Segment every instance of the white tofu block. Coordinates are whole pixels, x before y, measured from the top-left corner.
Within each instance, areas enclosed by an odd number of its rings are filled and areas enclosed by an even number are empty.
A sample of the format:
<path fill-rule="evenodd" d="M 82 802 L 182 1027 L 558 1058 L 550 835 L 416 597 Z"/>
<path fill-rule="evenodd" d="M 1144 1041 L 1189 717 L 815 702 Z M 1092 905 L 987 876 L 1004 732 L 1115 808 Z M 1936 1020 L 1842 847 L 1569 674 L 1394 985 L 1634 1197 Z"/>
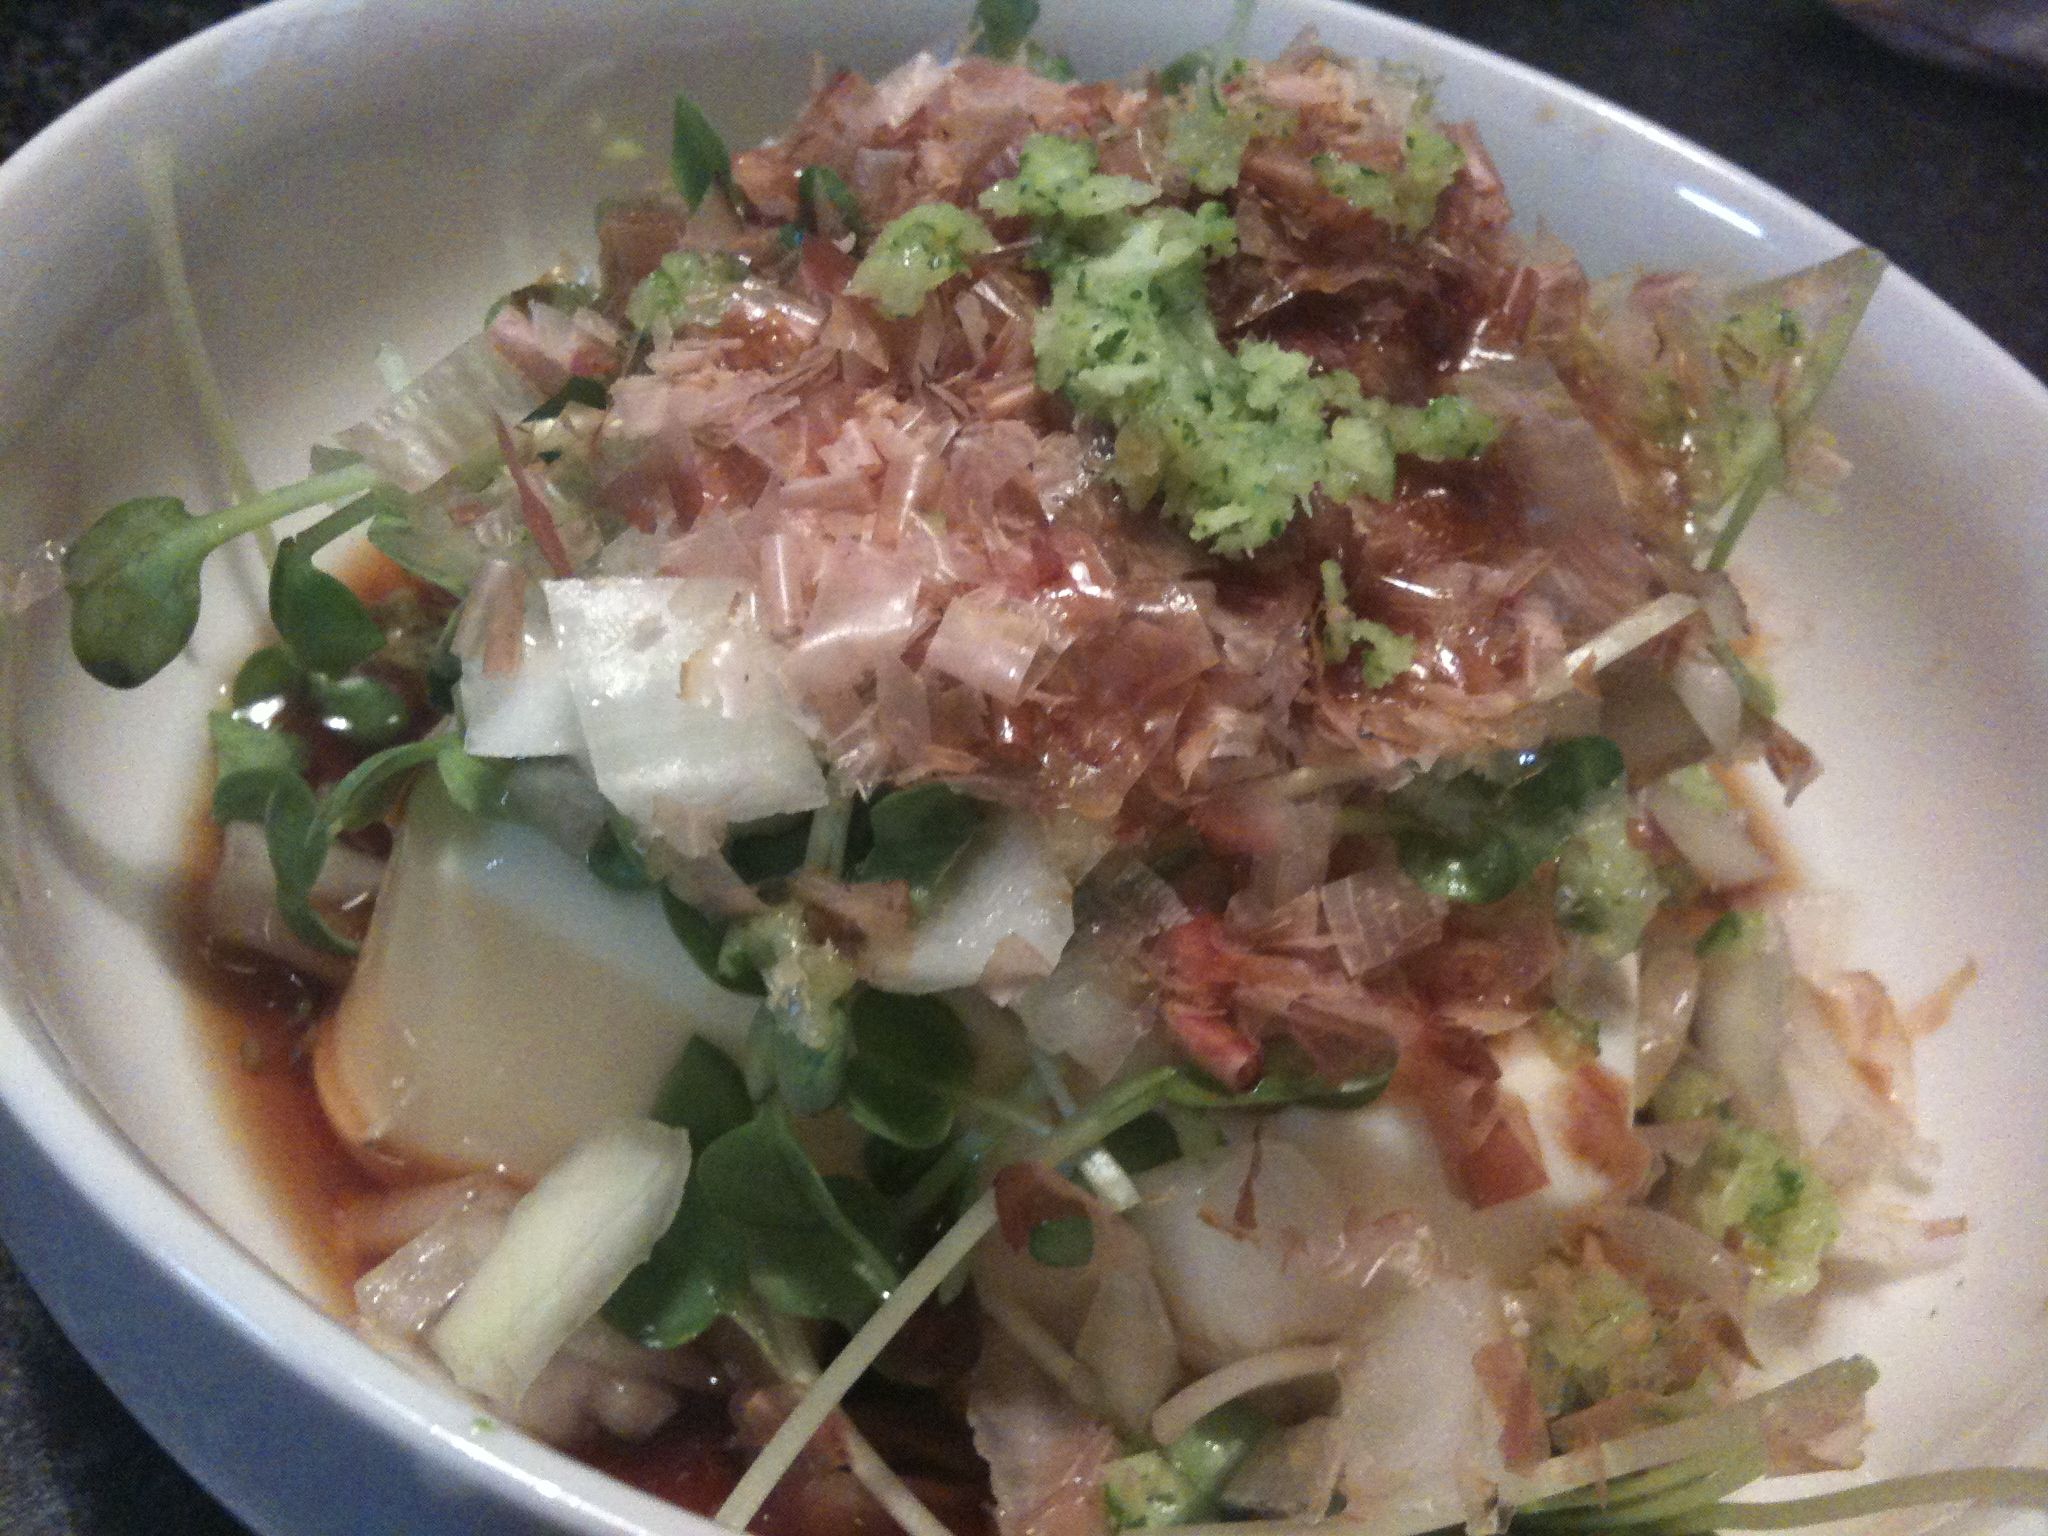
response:
<path fill-rule="evenodd" d="M 498 1169 L 519 1180 L 536 1179 L 580 1138 L 608 1122 L 647 1114 L 665 1073 L 695 1032 L 732 1051 L 741 1045 L 755 1002 L 722 990 L 703 976 L 667 927 L 654 894 L 617 892 L 600 884 L 578 861 L 529 828 L 471 818 L 451 804 L 432 775 L 415 786 L 357 971 L 318 1044 L 315 1079 L 330 1120 L 364 1151 L 447 1170 Z"/>
<path fill-rule="evenodd" d="M 1514 1284 L 1545 1254 L 1571 1216 L 1618 1193 L 1608 1176 L 1573 1153 L 1566 1141 L 1568 1075 L 1526 1030 L 1517 1030 L 1489 1042 L 1502 1070 L 1501 1086 L 1523 1099 L 1551 1182 L 1542 1190 L 1480 1210 L 1469 1205 L 1452 1186 L 1425 1117 L 1415 1105 L 1390 1098 L 1355 1111 L 1289 1110 L 1273 1120 L 1273 1132 L 1300 1147 L 1362 1215 L 1373 1219 L 1406 1209 L 1427 1222 L 1454 1267 L 1483 1273 L 1503 1284 Z M 1600 1063 L 1629 1086 L 1633 1079 L 1634 1030 L 1624 1026 L 1602 1029 Z"/>

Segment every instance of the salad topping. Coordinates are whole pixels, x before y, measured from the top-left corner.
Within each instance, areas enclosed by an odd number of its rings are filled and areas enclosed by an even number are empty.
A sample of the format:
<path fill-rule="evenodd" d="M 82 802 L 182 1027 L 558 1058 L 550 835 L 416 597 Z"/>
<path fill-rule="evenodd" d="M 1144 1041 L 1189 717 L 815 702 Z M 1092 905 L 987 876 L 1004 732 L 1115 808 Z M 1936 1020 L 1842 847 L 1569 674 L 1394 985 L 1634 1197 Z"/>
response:
<path fill-rule="evenodd" d="M 1026 38 L 1035 6 L 985 2 L 966 57 L 828 79 L 784 134 L 735 155 L 688 100 L 673 114 L 673 186 L 601 208 L 593 270 L 551 273 L 494 305 L 482 332 L 316 455 L 311 478 L 202 517 L 154 496 L 115 507 L 66 556 L 75 651 L 102 682 L 135 687 L 184 647 L 214 549 L 314 506 L 339 507 L 275 546 L 266 646 L 212 718 L 224 938 L 348 988 L 313 1050 L 328 1114 L 368 1154 L 461 1177 L 392 1195 L 356 1295 L 366 1331 L 550 1439 L 612 1446 L 692 1423 L 692 1496 L 742 1526 L 765 1508 L 805 1529 L 996 1527 L 1015 1536 L 1131 1529 L 1689 1531 L 1778 1518 L 1720 1502 L 1758 1475 L 1854 1464 L 1869 1366 L 1852 1359 L 1741 1400 L 1754 1323 L 1846 1261 L 1908 1268 L 1949 1257 L 1962 1225 L 1901 1214 L 1927 1155 L 1910 1130 L 1910 1045 L 1950 1000 L 1902 1016 L 1872 977 L 1838 971 L 1735 789 L 1734 766 L 1760 758 L 1793 798 L 1818 765 L 1783 724 L 1726 559 L 1772 487 L 1821 493 L 1842 466 L 1811 414 L 1883 269 L 1867 250 L 1743 290 L 1669 273 L 1591 281 L 1555 241 L 1523 238 L 1478 134 L 1437 117 L 1428 81 L 1300 41 L 1269 63 L 1220 46 L 1132 80 L 1086 83 Z M 315 558 L 359 528 L 412 584 L 368 605 Z M 1898 1497 L 2044 1499 L 2038 1473 L 1907 1480 Z M 585 1007 L 521 970 L 582 948 Z M 474 965 L 434 958 L 457 909 L 483 954 Z M 1854 1493 L 1783 1515 L 1827 1519 L 1886 1497 Z M 988 1478 L 943 1450 L 964 1420 Z M 550 884 L 566 897 L 538 922 L 517 905 Z M 725 1401 L 730 1432 L 704 1439 L 702 1400 Z"/>

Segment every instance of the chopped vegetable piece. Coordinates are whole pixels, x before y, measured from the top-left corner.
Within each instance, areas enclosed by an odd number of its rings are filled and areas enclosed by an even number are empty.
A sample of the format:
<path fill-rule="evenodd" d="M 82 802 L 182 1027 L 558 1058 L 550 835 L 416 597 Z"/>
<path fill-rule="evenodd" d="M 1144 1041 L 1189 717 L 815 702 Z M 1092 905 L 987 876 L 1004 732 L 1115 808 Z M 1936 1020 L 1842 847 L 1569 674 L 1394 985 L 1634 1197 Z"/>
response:
<path fill-rule="evenodd" d="M 1396 436 L 1437 457 L 1482 448 L 1489 435 L 1476 412 L 1440 402 L 1409 412 L 1364 399 L 1350 374 L 1317 375 L 1310 357 L 1265 341 L 1246 341 L 1233 352 L 1222 343 L 1208 305 L 1204 274 L 1208 262 L 1234 250 L 1235 226 L 1221 203 L 1131 213 L 1142 184 L 1098 174 L 1092 145 L 1038 136 L 1026 142 L 1018 176 L 985 193 L 985 207 L 1030 213 L 1039 233 L 1039 257 L 1053 275 L 1052 297 L 1033 331 L 1039 382 L 1116 429 L 1113 477 L 1134 505 L 1160 499 L 1166 514 L 1221 553 L 1249 554 L 1274 540 L 1317 491 L 1339 500 L 1362 494 L 1383 500 L 1393 492 Z"/>
<path fill-rule="evenodd" d="M 696 210 L 714 185 L 731 192 L 731 158 L 721 137 L 697 107 L 680 93 L 675 99 L 672 113 L 671 169 L 675 185 L 690 209 Z"/>
<path fill-rule="evenodd" d="M 1391 173 L 1321 154 L 1311 162 L 1322 187 L 1412 237 L 1425 231 L 1434 220 L 1439 198 L 1464 166 L 1464 155 L 1458 146 L 1434 128 L 1417 123 L 1407 130 L 1401 167 Z"/>
<path fill-rule="evenodd" d="M 977 0 L 974 10 L 971 37 L 971 51 L 1000 60 L 1011 59 L 1024 46 L 1029 33 L 1038 21 L 1040 10 L 1038 0 Z"/>
<path fill-rule="evenodd" d="M 909 886 L 913 904 L 921 910 L 929 903 L 933 893 L 985 819 L 987 807 L 944 784 L 928 783 L 884 794 L 869 805 L 867 819 L 870 846 L 854 868 L 854 879 L 863 882 L 902 880 Z"/>
<path fill-rule="evenodd" d="M 846 998 L 857 980 L 853 968 L 834 946 L 812 937 L 799 910 L 784 906 L 737 925 L 723 939 L 717 964 L 721 977 L 758 973 L 765 988 L 765 1004 L 757 1019 L 757 1039 L 768 1053 L 751 1064 L 772 1073 L 780 1095 L 797 1114 L 816 1114 L 828 1108 L 839 1099 L 848 1060 L 849 1032 Z"/>
<path fill-rule="evenodd" d="M 199 569 L 214 549 L 296 511 L 344 499 L 371 488 L 376 476 L 366 465 L 350 464 L 207 516 L 193 516 L 173 497 L 148 497 L 124 502 L 108 511 L 72 545 L 64 560 L 65 584 L 72 601 L 70 632 L 74 656 L 93 677 L 113 687 L 132 688 L 152 678 L 182 650 L 197 624 L 200 607 Z"/>
<path fill-rule="evenodd" d="M 846 1110 L 865 1130 L 905 1148 L 925 1150 L 941 1146 L 953 1132 L 956 1100 L 967 1087 L 973 1068 L 973 1051 L 965 1028 L 951 1005 L 935 997 L 898 995 L 867 988 L 856 993 L 850 1009 L 853 1054 L 846 1070 Z"/>
<path fill-rule="evenodd" d="M 1698 1163 L 1676 1173 L 1671 1197 L 1673 1212 L 1718 1241 L 1729 1243 L 1759 1268 L 1764 1286 L 1781 1295 L 1805 1295 L 1819 1283 L 1821 1262 L 1839 1234 L 1841 1220 L 1830 1188 L 1774 1134 L 1733 1121 L 1721 1125 Z"/>
<path fill-rule="evenodd" d="M 1167 1528 L 1210 1519 L 1220 1511 L 1220 1491 L 1273 1425 L 1267 1417 L 1239 1400 L 1212 1411 L 1164 1450 L 1144 1451 L 1112 1463 L 1104 1471 L 1104 1497 L 1113 1524 L 1119 1529 Z"/>
<path fill-rule="evenodd" d="M 636 287 L 628 300 L 626 314 L 630 322 L 644 331 L 663 324 L 671 329 L 715 324 L 731 303 L 748 272 L 743 263 L 723 253 L 680 251 L 663 256 L 658 267 Z"/>
<path fill-rule="evenodd" d="M 996 242 L 981 219 L 951 204 L 930 203 L 911 209 L 883 227 L 848 284 L 848 291 L 872 299 L 884 314 L 901 319 L 917 313 L 931 293 L 952 278 L 966 273 L 974 257 L 993 251 Z"/>
<path fill-rule="evenodd" d="M 1332 665 L 1344 662 L 1362 645 L 1366 649 L 1359 665 L 1367 688 L 1385 687 L 1414 663 L 1414 641 L 1375 621 L 1356 617 L 1350 609 L 1340 563 L 1329 559 L 1320 566 L 1324 594 L 1323 655 Z"/>
<path fill-rule="evenodd" d="M 1619 749 L 1609 739 L 1588 736 L 1568 739 L 1512 757 L 1493 770 L 1419 778 L 1390 797 L 1389 806 L 1401 823 L 1396 844 L 1404 870 L 1426 889 L 1460 903 L 1490 903 L 1508 896 L 1557 853 L 1589 805 L 1622 780 L 1623 764 Z"/>
<path fill-rule="evenodd" d="M 841 176 L 828 166 L 808 165 L 798 174 L 797 182 L 798 226 L 805 235 L 827 232 L 825 212 L 828 208 L 847 232 L 858 236 L 866 234 L 865 223 L 859 199 Z"/>
<path fill-rule="evenodd" d="M 1212 77 L 1205 75 L 1194 82 L 1168 110 L 1166 156 L 1189 176 L 1197 190 L 1214 196 L 1228 191 L 1238 183 L 1243 153 L 1256 136 L 1282 137 L 1293 129 L 1294 115 L 1245 94 L 1226 98 Z"/>
<path fill-rule="evenodd" d="M 1628 801 L 1624 795 L 1613 794 L 1598 801 L 1581 819 L 1559 853 L 1555 899 L 1559 920 L 1565 927 L 1588 936 L 1597 952 L 1615 960 L 1637 951 L 1644 930 L 1666 893 L 1649 857 L 1630 837 Z"/>
<path fill-rule="evenodd" d="M 595 1133 L 578 1144 L 515 1206 L 502 1238 L 428 1335 L 429 1346 L 461 1386 L 503 1407 L 514 1407 L 570 1334 L 596 1315 L 605 1299 L 646 1255 L 677 1212 L 692 1165 L 688 1134 L 646 1121 L 632 1121 Z"/>

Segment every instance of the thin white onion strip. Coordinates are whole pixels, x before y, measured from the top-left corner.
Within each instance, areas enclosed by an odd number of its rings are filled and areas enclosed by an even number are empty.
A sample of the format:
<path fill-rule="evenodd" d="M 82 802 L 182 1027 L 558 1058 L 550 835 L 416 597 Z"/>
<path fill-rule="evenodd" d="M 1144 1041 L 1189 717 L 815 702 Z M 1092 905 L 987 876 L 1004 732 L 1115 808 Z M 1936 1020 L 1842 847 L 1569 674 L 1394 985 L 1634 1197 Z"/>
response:
<path fill-rule="evenodd" d="M 1693 1456 L 1748 1454 L 1805 1411 L 1843 1399 L 1859 1400 L 1876 1378 L 1875 1368 L 1860 1356 L 1829 1363 L 1778 1387 L 1723 1408 L 1552 1458 L 1525 1476 L 1505 1475 L 1497 1489 L 1501 1504 L 1514 1509 L 1578 1490 L 1594 1490 L 1617 1478 Z M 2048 1473 L 2015 1470 L 1933 1474 L 1926 1479 L 1900 1479 L 1848 1494 L 1894 1489 L 1892 1497 L 1817 1516 L 1809 1507 L 1849 1498 L 1847 1494 L 1773 1504 L 1716 1504 L 1700 1513 L 1699 1522 L 1681 1527 L 1671 1519 L 1658 1520 L 1659 1532 L 1788 1527 L 1914 1502 L 1937 1502 L 1976 1498 L 2027 1505 L 2048 1503 Z M 1435 1517 L 1410 1511 L 1378 1516 L 1337 1515 L 1317 1520 L 1286 1520 L 1199 1524 L 1176 1527 L 1177 1536 L 1419 1536 L 1442 1525 Z M 1800 1518 L 1772 1519 L 1773 1510 L 1798 1511 Z M 1926 1483 L 1925 1489 L 1907 1490 L 1909 1483 Z"/>
<path fill-rule="evenodd" d="M 513 1209 L 503 1237 L 428 1336 L 430 1348 L 461 1386 L 502 1407 L 513 1407 L 572 1333 L 590 1320 L 632 1269 L 644 1261 L 680 1205 L 691 1161 L 688 1133 L 647 1120 L 625 1121 L 598 1131 L 576 1144 Z"/>
<path fill-rule="evenodd" d="M 847 1393 L 924 1303 L 997 1223 L 993 1195 L 985 1192 L 905 1277 L 900 1285 L 831 1362 L 759 1454 L 714 1516 L 716 1522 L 736 1531 L 745 1529 L 767 1498 Z"/>
<path fill-rule="evenodd" d="M 1060 1344 L 1056 1337 L 1019 1305 L 997 1292 L 983 1291 L 977 1298 L 984 1315 L 1081 1409 L 1096 1417 L 1106 1417 L 1105 1392 L 1093 1372 Z"/>
<path fill-rule="evenodd" d="M 919 1309 L 997 1225 L 993 1192 L 985 1190 L 905 1277 L 899 1286 L 847 1343 L 768 1442 L 713 1518 L 733 1530 L 743 1530 L 839 1403 Z M 1053 1166 L 1066 1161 L 1155 1105 L 1168 1073 L 1162 1069 L 1111 1090 L 1076 1122 L 1058 1129 L 1034 1150 L 1039 1159 Z"/>
<path fill-rule="evenodd" d="M 919 1499 L 863 1436 L 849 1428 L 844 1441 L 849 1470 L 896 1524 L 909 1536 L 953 1536 L 953 1532 Z"/>
<path fill-rule="evenodd" d="M 1235 1361 L 1195 1381 L 1161 1404 L 1150 1419 L 1153 1438 L 1159 1445 L 1171 1445 L 1210 1412 L 1255 1390 L 1337 1371 L 1345 1362 L 1346 1352 L 1340 1344 L 1290 1346 Z"/>
<path fill-rule="evenodd" d="M 1909 1508 L 1965 1502 L 2009 1508 L 2048 1510 L 2048 1470 L 2010 1467 L 1978 1467 L 1904 1476 L 1806 1498 L 1752 1502 L 1715 1502 L 1696 1510 L 1660 1518 L 1654 1524 L 1661 1536 L 1703 1536 L 1709 1532 L 1740 1530 L 1792 1530 Z M 1422 1536 L 1414 1521 L 1340 1515 L 1316 1520 L 1255 1521 L 1174 1526 L 1176 1536 Z"/>
<path fill-rule="evenodd" d="M 1790 1500 L 1723 1503 L 1657 1525 L 1668 1536 L 1720 1530 L 1775 1530 L 1794 1529 L 1916 1507 L 1964 1502 L 2048 1512 L 2048 1469 L 2017 1467 L 1975 1467 L 1896 1477 L 1831 1493 Z"/>
<path fill-rule="evenodd" d="M 1537 688 L 1536 698 L 1545 699 L 1564 693 L 1587 666 L 1599 672 L 1659 636 L 1698 610 L 1699 602 L 1690 595 L 1669 592 L 1645 604 L 1567 653 L 1561 664 L 1560 673 Z"/>
<path fill-rule="evenodd" d="M 1523 1475 L 1508 1474 L 1501 1482 L 1501 1501 L 1515 1508 L 1688 1457 L 1732 1446 L 1795 1421 L 1815 1408 L 1845 1398 L 1860 1398 L 1878 1378 L 1875 1367 L 1860 1355 L 1834 1360 L 1781 1385 L 1719 1409 L 1554 1457 Z"/>

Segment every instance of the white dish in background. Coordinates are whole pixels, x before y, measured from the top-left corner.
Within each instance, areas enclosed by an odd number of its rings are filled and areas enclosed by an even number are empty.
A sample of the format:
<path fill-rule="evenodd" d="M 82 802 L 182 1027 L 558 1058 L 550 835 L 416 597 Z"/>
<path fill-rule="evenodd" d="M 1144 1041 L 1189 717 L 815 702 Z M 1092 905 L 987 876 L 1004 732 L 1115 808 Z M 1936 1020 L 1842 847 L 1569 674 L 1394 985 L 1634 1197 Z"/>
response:
<path fill-rule="evenodd" d="M 483 302 L 589 243 L 589 208 L 606 187 L 659 174 L 658 158 L 620 167 L 598 153 L 621 130 L 660 145 L 670 93 L 687 89 L 736 144 L 770 129 L 800 100 L 813 48 L 872 71 L 958 28 L 960 0 L 688 8 L 646 0 L 527 0 L 512 14 L 491 0 L 279 0 L 181 46 L 99 93 L 0 169 L 0 556 L 76 531 L 103 505 L 148 490 L 214 496 L 196 417 L 167 348 L 127 151 L 150 132 L 174 147 L 189 266 L 212 353 L 260 480 L 297 479 L 308 445 L 359 417 L 381 394 L 372 357 L 388 341 L 424 364 L 477 326 Z M 0 1071 L 0 1233 L 68 1331 L 147 1426 L 245 1521 L 269 1536 L 456 1531 L 694 1532 L 706 1526 L 505 1430 L 379 1357 L 298 1292 L 319 1282 L 220 1108 L 224 1083 L 168 968 L 164 898 L 204 768 L 203 713 L 255 626 L 249 574 L 220 561 L 193 656 L 135 696 L 101 690 L 69 662 L 60 607 L 44 607 L 8 634 Z M 1824 413 L 1859 469 L 1838 519 L 1774 509 L 1746 541 L 1740 566 L 1776 634 L 1789 718 L 1828 764 L 1792 828 L 1817 882 L 1857 894 L 1852 954 L 1910 998 L 1974 955 L 1984 977 L 1923 1054 L 1922 1121 L 1947 1155 L 1929 1210 L 1972 1218 L 1970 1253 L 1959 1268 L 1838 1300 L 1805 1348 L 1816 1356 L 1862 1349 L 1880 1362 L 1872 1472 L 2048 1455 L 2048 1095 L 2048 958 L 2039 915 L 2048 896 L 2048 784 L 2037 764 L 2048 730 L 2048 391 L 1920 286 L 1887 277 Z M 1476 118 L 1524 216 L 1561 234 L 1596 273 L 1636 264 L 1765 275 L 1833 254 L 1849 238 L 1782 196 L 1649 124 L 1475 48 L 1329 0 L 1263 0 L 1250 44 L 1270 53 L 1308 22 L 1340 49 L 1409 59 L 1443 75 L 1445 114 Z M 1229 4 L 1055 4 L 1040 33 L 1092 74 L 1132 69 L 1220 35 Z"/>

